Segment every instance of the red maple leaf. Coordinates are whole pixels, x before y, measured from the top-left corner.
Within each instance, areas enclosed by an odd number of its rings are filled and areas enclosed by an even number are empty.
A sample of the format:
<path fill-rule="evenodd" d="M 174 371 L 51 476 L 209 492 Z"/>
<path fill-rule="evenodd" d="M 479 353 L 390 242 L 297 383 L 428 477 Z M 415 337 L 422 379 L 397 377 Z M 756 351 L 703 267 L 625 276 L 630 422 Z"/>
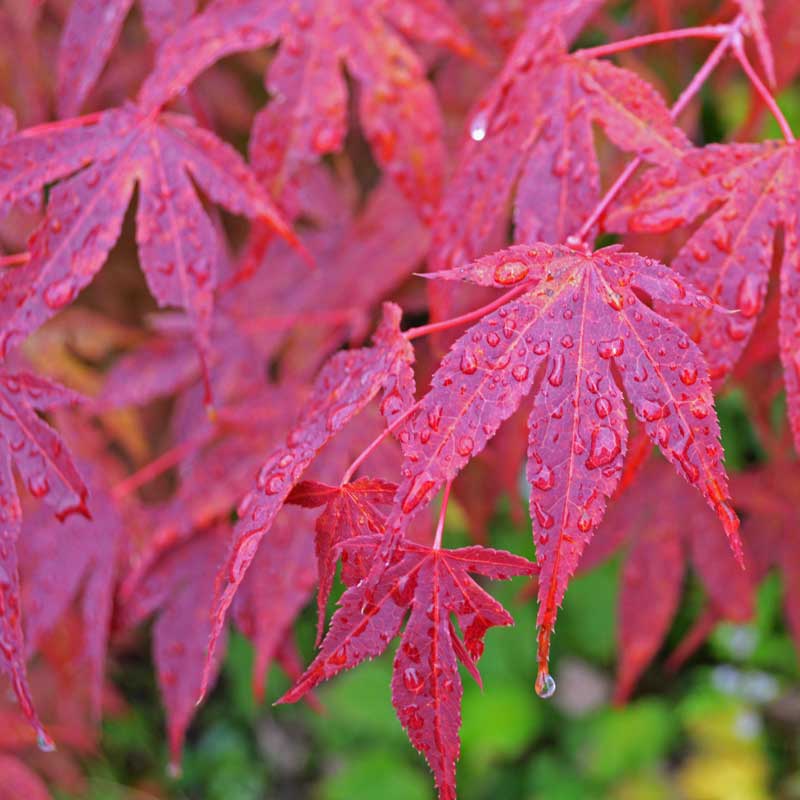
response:
<path fill-rule="evenodd" d="M 216 525 L 173 547 L 165 550 L 151 568 L 129 580 L 122 587 L 119 625 L 124 628 L 134 626 L 153 614 L 157 614 L 153 632 L 154 659 L 166 713 L 171 758 L 175 768 L 179 764 L 186 730 L 196 711 L 196 702 L 205 668 L 207 681 L 213 682 L 217 677 L 223 651 L 222 646 L 206 660 L 206 648 L 211 624 L 208 612 L 214 593 L 216 566 L 223 558 L 229 535 L 224 525 Z"/>
<path fill-rule="evenodd" d="M 638 475 L 636 486 L 613 503 L 604 521 L 584 553 L 580 569 L 590 569 L 620 547 L 627 546 L 618 601 L 618 662 L 616 696 L 619 701 L 627 699 L 640 676 L 663 644 L 677 609 L 688 561 L 699 577 L 709 596 L 715 618 L 742 622 L 751 618 L 753 611 L 753 586 L 748 574 L 736 563 L 724 538 L 714 531 L 714 517 L 698 495 L 678 480 L 664 462 L 652 462 Z"/>
<path fill-rule="evenodd" d="M 211 199 L 235 213 L 264 219 L 285 236 L 292 238 L 270 199 L 236 151 L 186 117 L 173 114 L 144 114 L 131 105 L 92 116 L 27 129 L 0 145 L 0 213 L 54 181 L 63 179 L 50 193 L 46 215 L 30 240 L 31 261 L 19 271 L 13 290 L 1 299 L 0 353 L 7 354 L 11 340 L 25 336 L 73 300 L 101 268 L 120 233 L 122 222 L 135 186 L 139 184 L 137 239 L 141 263 L 151 292 L 159 304 L 183 307 L 194 321 L 201 350 L 207 349 L 215 282 L 218 236 L 196 193 L 192 178 Z"/>
<path fill-rule="evenodd" d="M 776 227 L 785 226 L 784 254 L 781 267 L 780 350 L 787 390 L 788 412 L 796 442 L 800 443 L 800 326 L 797 321 L 800 316 L 800 256 L 797 206 L 800 145 L 775 142 L 756 144 L 713 145 L 689 151 L 672 166 L 652 168 L 628 193 L 607 220 L 608 229 L 664 232 L 689 223 L 712 209 L 717 209 L 692 235 L 673 262 L 673 267 L 722 306 L 739 311 L 725 318 L 702 309 L 679 312 L 678 320 L 703 350 L 714 378 L 722 378 L 730 372 L 750 339 L 758 317 L 763 308 L 773 256 Z"/>
<path fill-rule="evenodd" d="M 413 745 L 424 754 L 434 773 L 441 800 L 455 797 L 455 766 L 459 753 L 460 704 L 463 690 L 458 670 L 459 659 L 477 679 L 476 663 L 483 651 L 485 633 L 490 627 L 514 624 L 506 610 L 469 576 L 473 572 L 497 580 L 536 573 L 536 566 L 522 557 L 478 546 L 452 550 L 433 549 L 404 541 L 373 592 L 366 592 L 365 576 L 381 545 L 381 535 L 351 537 L 342 545 L 343 579 L 349 587 L 342 596 L 318 656 L 291 690 L 278 702 L 295 702 L 321 682 L 382 653 L 399 633 L 405 617 L 409 617 L 395 658 L 392 685 L 393 706 Z M 450 617 L 454 614 L 464 638 L 459 639 Z"/>
<path fill-rule="evenodd" d="M 553 28 L 543 30 L 537 13 L 532 13 L 526 31 L 520 36 L 501 73 L 477 105 L 459 161 L 434 226 L 433 265 L 448 268 L 485 253 L 489 236 L 506 221 L 508 201 L 516 186 L 514 206 L 515 240 L 562 242 L 581 228 L 599 200 L 599 172 L 591 123 L 598 122 L 615 145 L 658 163 L 671 163 L 690 145 L 684 134 L 676 128 L 660 95 L 637 75 L 604 61 L 587 59 L 566 53 L 561 35 Z"/>
<path fill-rule="evenodd" d="M 394 419 L 404 402 L 401 395 L 395 403 L 399 386 L 409 386 L 397 380 L 398 374 L 407 374 L 402 364 L 413 363 L 413 349 L 399 331 L 400 308 L 387 302 L 384 306 L 384 318 L 374 337 L 374 347 L 340 352 L 330 359 L 315 381 L 311 394 L 296 423 L 290 430 L 283 445 L 274 450 L 258 472 L 256 486 L 241 502 L 238 509 L 239 518 L 227 557 L 221 568 L 212 615 L 214 620 L 208 653 L 214 652 L 216 640 L 224 626 L 226 613 L 261 542 L 292 489 L 298 483 L 318 452 L 383 389 L 390 401 L 385 410 Z"/>
<path fill-rule="evenodd" d="M 316 523 L 315 546 L 319 586 L 318 595 L 318 611 L 317 644 L 321 639 L 324 628 L 326 607 L 333 583 L 338 556 L 338 547 L 347 539 L 355 536 L 383 533 L 385 529 L 386 514 L 378 507 L 391 505 L 397 485 L 383 480 L 363 477 L 342 486 L 333 486 L 313 481 L 304 481 L 293 489 L 286 502 L 309 508 L 325 506 Z"/>
<path fill-rule="evenodd" d="M 36 650 L 42 635 L 56 626 L 72 603 L 79 599 L 86 638 L 82 654 L 87 664 L 86 682 L 89 686 L 94 711 L 98 718 L 100 714 L 107 647 L 115 586 L 121 564 L 120 559 L 125 530 L 120 512 L 91 463 L 82 462 L 82 471 L 89 477 L 92 490 L 92 520 L 74 515 L 61 524 L 45 513 L 27 515 L 23 525 L 19 559 L 23 578 L 23 600 L 26 646 L 30 652 Z"/>
<path fill-rule="evenodd" d="M 21 509 L 12 467 L 13 462 L 23 479 L 31 495 L 48 503 L 62 520 L 74 512 L 89 516 L 86 504 L 87 490 L 61 438 L 37 413 L 78 402 L 79 396 L 51 382 L 28 373 L 15 373 L 0 369 L 0 435 L 4 446 L 0 452 L 0 645 L 0 667 L 10 675 L 13 688 L 25 714 L 36 729 L 44 746 L 51 744 L 34 710 L 26 677 L 20 609 L 16 543 L 20 531 Z"/>
<path fill-rule="evenodd" d="M 77 115 L 94 85 L 119 38 L 124 21 L 133 4 L 133 0 L 73 0 L 62 34 L 58 55 L 58 78 L 56 94 L 59 115 L 63 118 Z M 196 0 L 140 0 L 145 25 L 151 38 L 157 42 L 185 24 L 196 9 Z"/>
<path fill-rule="evenodd" d="M 415 39 L 442 44 L 465 54 L 471 51 L 468 38 L 443 0 L 302 0 L 290 4 L 280 0 L 218 0 L 161 45 L 154 70 L 141 89 L 140 100 L 145 109 L 159 108 L 211 64 L 230 53 L 271 45 L 280 40 L 282 45 L 267 74 L 267 89 L 275 96 L 256 121 L 251 149 L 263 176 L 269 176 L 277 195 L 302 165 L 341 148 L 346 130 L 347 90 L 341 67 L 345 66 L 359 84 L 359 118 L 377 160 L 424 215 L 430 215 L 438 202 L 443 178 L 444 159 L 439 108 L 421 61 L 393 27 Z"/>
<path fill-rule="evenodd" d="M 537 387 L 529 420 L 528 478 L 531 488 L 530 504 L 540 567 L 539 630 L 540 689 L 550 680 L 546 670 L 553 624 L 568 582 L 619 481 L 627 438 L 627 415 L 620 382 L 648 436 L 718 514 L 739 557 L 738 520 L 728 501 L 727 481 L 707 368 L 700 350 L 677 326 L 651 309 L 639 295 L 658 301 L 707 308 L 711 303 L 666 266 L 613 246 L 588 255 L 563 246 L 537 245 L 513 247 L 436 276 L 500 288 L 516 287 L 517 296 L 470 328 L 458 339 L 442 362 L 411 423 L 396 506 L 387 523 L 386 553 L 391 553 L 411 515 L 478 453 L 529 393 Z"/>

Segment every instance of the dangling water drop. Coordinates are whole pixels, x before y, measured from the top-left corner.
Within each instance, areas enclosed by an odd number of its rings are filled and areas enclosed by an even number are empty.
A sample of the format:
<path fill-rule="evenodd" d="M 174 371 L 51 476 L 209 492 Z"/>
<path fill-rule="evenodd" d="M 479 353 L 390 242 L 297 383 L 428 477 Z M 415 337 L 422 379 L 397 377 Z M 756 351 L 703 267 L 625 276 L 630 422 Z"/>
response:
<path fill-rule="evenodd" d="M 535 686 L 536 694 L 543 699 L 548 699 L 552 697 L 556 690 L 556 683 L 554 678 L 546 670 L 542 669 L 537 675 Z"/>
<path fill-rule="evenodd" d="M 484 140 L 487 132 L 488 122 L 486 115 L 482 112 L 480 112 L 472 119 L 470 126 L 470 136 L 473 141 L 480 142 Z"/>

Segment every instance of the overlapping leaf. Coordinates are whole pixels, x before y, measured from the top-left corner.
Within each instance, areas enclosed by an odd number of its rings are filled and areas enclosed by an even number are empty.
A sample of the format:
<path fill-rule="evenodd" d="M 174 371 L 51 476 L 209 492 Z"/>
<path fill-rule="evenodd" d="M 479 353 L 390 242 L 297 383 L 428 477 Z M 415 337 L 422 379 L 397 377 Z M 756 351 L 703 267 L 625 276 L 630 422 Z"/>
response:
<path fill-rule="evenodd" d="M 49 410 L 76 402 L 79 397 L 55 384 L 30 374 L 0 371 L 0 536 L 0 657 L 0 667 L 10 675 L 12 685 L 24 712 L 36 729 L 45 745 L 50 741 L 42 729 L 33 707 L 26 679 L 20 606 L 16 544 L 20 529 L 21 511 L 12 465 L 14 464 L 32 496 L 45 501 L 63 520 L 73 513 L 88 515 L 86 503 L 87 490 L 61 438 L 36 412 Z"/>
<path fill-rule="evenodd" d="M 713 378 L 723 378 L 733 367 L 750 338 L 764 303 L 777 228 L 784 227 L 784 252 L 781 270 L 780 350 L 788 396 L 788 413 L 796 441 L 800 443 L 800 303 L 800 274 L 798 196 L 800 173 L 800 149 L 794 144 L 769 142 L 753 145 L 716 145 L 690 151 L 672 167 L 656 167 L 644 175 L 607 219 L 609 229 L 664 232 L 689 223 L 712 209 L 713 213 L 690 238 L 673 263 L 673 268 L 693 281 L 716 302 L 739 312 L 725 319 L 703 310 L 680 314 L 679 320 L 705 353 Z"/>
<path fill-rule="evenodd" d="M 390 505 L 396 491 L 396 484 L 373 478 L 361 478 L 341 486 L 332 486 L 312 481 L 305 481 L 295 487 L 286 502 L 309 508 L 325 506 L 316 523 L 315 546 L 319 587 L 318 594 L 318 614 L 317 641 L 321 639 L 324 626 L 327 603 L 333 583 L 338 555 L 338 547 L 347 539 L 355 536 L 382 533 L 385 529 L 385 513 L 380 507 Z"/>
<path fill-rule="evenodd" d="M 13 202 L 41 190 L 47 184 L 63 179 L 50 193 L 47 214 L 30 241 L 31 261 L 19 271 L 19 280 L 0 303 L 0 348 L 5 355 L 11 342 L 27 334 L 73 300 L 101 268 L 118 237 L 127 206 L 138 181 L 137 239 L 142 266 L 151 292 L 159 304 L 183 307 L 193 319 L 200 348 L 207 348 L 213 299 L 218 244 L 217 234 L 196 193 L 192 179 L 215 201 L 235 213 L 264 219 L 285 235 L 290 236 L 272 203 L 238 154 L 230 147 L 185 117 L 173 114 L 145 115 L 131 105 L 94 116 L 25 130 L 0 146 L 0 213 L 6 212 Z"/>
<path fill-rule="evenodd" d="M 632 73 L 607 63 L 568 55 L 558 31 L 543 32 L 537 13 L 532 14 L 526 31 L 520 36 L 501 73 L 477 106 L 460 159 L 434 227 L 433 261 L 436 268 L 450 268 L 461 262 L 484 254 L 488 238 L 505 219 L 507 204 L 516 185 L 514 206 L 515 238 L 517 242 L 541 241 L 562 242 L 578 231 L 598 201 L 599 177 L 591 123 L 598 122 L 616 145 L 656 163 L 671 163 L 689 146 L 684 134 L 676 128 L 662 99 L 651 86 Z"/>
<path fill-rule="evenodd" d="M 455 799 L 455 766 L 459 753 L 460 704 L 463 691 L 458 669 L 459 660 L 478 679 L 475 663 L 482 655 L 485 633 L 490 627 L 514 624 L 508 612 L 470 577 L 470 572 L 500 580 L 517 575 L 533 575 L 536 565 L 520 557 L 487 548 L 473 547 L 456 550 L 433 549 L 408 542 L 403 544 L 373 592 L 367 590 L 364 578 L 380 549 L 381 535 L 350 537 L 342 546 L 343 578 L 349 587 L 342 597 L 318 656 L 282 701 L 293 703 L 324 680 L 381 654 L 399 633 L 407 614 L 409 618 L 394 660 L 392 695 L 394 708 L 413 745 L 424 754 L 434 774 L 441 800 Z M 450 617 L 455 616 L 464 638 L 460 640 Z"/>
<path fill-rule="evenodd" d="M 61 117 L 69 117 L 77 115 L 105 65 L 119 38 L 124 21 L 133 4 L 133 0 L 73 0 L 63 31 L 58 54 L 58 84 L 57 89 L 58 109 Z M 153 41 L 160 41 L 186 23 L 196 9 L 196 0 L 140 0 L 145 25 Z"/>
<path fill-rule="evenodd" d="M 256 553 L 260 543 L 295 484 L 299 481 L 319 450 L 326 444 L 384 388 L 396 392 L 398 364 L 413 362 L 413 349 L 399 331 L 400 308 L 387 302 L 384 306 L 384 318 L 374 337 L 375 346 L 338 353 L 326 365 L 317 377 L 310 396 L 297 421 L 288 434 L 284 445 L 276 449 L 259 470 L 255 487 L 244 499 L 237 510 L 240 518 L 235 529 L 228 556 L 221 568 L 212 616 L 214 621 L 209 648 L 210 653 L 214 652 L 216 640 L 224 626 L 226 613 Z"/>
<path fill-rule="evenodd" d="M 274 97 L 256 122 L 252 150 L 262 172 L 279 195 L 300 166 L 341 148 L 346 130 L 347 90 L 342 70 L 344 65 L 359 85 L 359 118 L 376 158 L 423 214 L 430 215 L 439 201 L 444 169 L 440 113 L 422 62 L 388 22 L 415 39 L 443 44 L 459 52 L 470 52 L 468 38 L 442 0 L 388 2 L 381 0 L 303 0 L 289 4 L 280 0 L 218 0 L 165 42 L 159 53 L 155 69 L 139 94 L 144 108 L 158 108 L 186 86 L 204 69 L 227 54 L 282 42 L 267 78 L 267 87 Z"/>
<path fill-rule="evenodd" d="M 729 504 L 727 484 L 707 368 L 699 348 L 681 330 L 642 301 L 640 293 L 655 301 L 705 308 L 711 303 L 668 268 L 654 261 L 612 247 L 587 255 L 563 246 L 516 246 L 437 276 L 501 288 L 516 286 L 518 295 L 466 331 L 443 360 L 410 426 L 411 440 L 404 445 L 405 460 L 395 509 L 388 520 L 387 549 L 398 540 L 410 516 L 481 450 L 528 393 L 536 389 L 529 421 L 528 478 L 531 488 L 530 505 L 540 569 L 539 610 L 540 690 L 549 683 L 546 671 L 551 631 L 567 584 L 589 539 L 605 513 L 606 500 L 618 485 L 627 439 L 626 411 L 619 380 L 645 432 L 720 517 L 738 555 L 737 519 Z"/>
<path fill-rule="evenodd" d="M 627 698 L 641 675 L 663 644 L 678 607 L 687 561 L 698 575 L 710 598 L 713 612 L 721 618 L 743 623 L 753 615 L 753 587 L 749 576 L 735 561 L 723 536 L 714 530 L 714 517 L 698 495 L 676 479 L 665 463 L 653 462 L 641 472 L 634 487 L 612 505 L 606 518 L 584 554 L 580 569 L 590 568 L 621 546 L 627 546 L 618 602 L 618 666 L 616 695 L 619 700 Z"/>
<path fill-rule="evenodd" d="M 27 649 L 30 653 L 36 650 L 43 635 L 60 624 L 66 612 L 78 599 L 86 638 L 82 650 L 86 666 L 86 680 L 95 717 L 100 717 L 105 665 L 114 594 L 121 564 L 122 547 L 125 540 L 125 528 L 120 511 L 109 490 L 108 483 L 110 477 L 119 472 L 98 456 L 96 462 L 81 461 L 81 468 L 91 485 L 92 519 L 73 515 L 61 523 L 42 510 L 25 518 L 20 545 L 20 566 L 24 575 L 23 594 L 25 613 L 24 625 Z"/>
<path fill-rule="evenodd" d="M 120 626 L 132 627 L 156 612 L 157 616 L 153 631 L 154 656 L 160 689 L 167 712 L 167 723 L 171 758 L 175 767 L 179 764 L 186 730 L 195 712 L 204 666 L 208 682 L 215 680 L 220 666 L 221 651 L 211 655 L 206 665 L 206 649 L 210 626 L 208 611 L 214 593 L 216 566 L 224 555 L 229 534 L 224 525 L 217 525 L 171 549 L 165 550 L 161 558 L 143 575 L 123 587 Z"/>

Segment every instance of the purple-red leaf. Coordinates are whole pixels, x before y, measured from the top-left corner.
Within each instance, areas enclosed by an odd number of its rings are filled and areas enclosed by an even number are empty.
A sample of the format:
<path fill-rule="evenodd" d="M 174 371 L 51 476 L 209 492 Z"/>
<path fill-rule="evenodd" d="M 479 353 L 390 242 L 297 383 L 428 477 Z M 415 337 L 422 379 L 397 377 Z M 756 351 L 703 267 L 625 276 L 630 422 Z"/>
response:
<path fill-rule="evenodd" d="M 137 234 L 141 263 L 150 289 L 159 305 L 181 306 L 192 316 L 201 350 L 207 348 L 218 246 L 216 233 L 191 183 L 193 178 L 211 199 L 236 213 L 266 220 L 285 236 L 292 238 L 273 204 L 239 155 L 230 146 L 176 114 L 144 115 L 130 105 L 122 109 L 104 112 L 95 119 L 73 120 L 23 131 L 0 146 L 0 210 L 42 189 L 45 184 L 63 179 L 50 193 L 46 216 L 30 240 L 31 261 L 19 271 L 19 282 L 11 296 L 3 299 L 0 347 L 5 354 L 11 341 L 28 334 L 75 298 L 100 269 L 117 238 L 136 182 L 140 182 Z"/>
<path fill-rule="evenodd" d="M 459 755 L 460 704 L 463 690 L 458 670 L 459 653 L 471 671 L 482 653 L 484 636 L 489 627 L 511 625 L 514 621 L 504 608 L 469 576 L 473 572 L 497 580 L 536 573 L 535 564 L 506 552 L 477 547 L 454 550 L 433 549 L 405 542 L 373 591 L 368 591 L 362 578 L 380 549 L 381 536 L 352 537 L 342 545 L 343 577 L 349 588 L 343 595 L 317 658 L 281 702 L 294 702 L 323 681 L 370 658 L 378 657 L 398 634 L 407 614 L 409 618 L 393 663 L 392 696 L 394 708 L 413 745 L 423 753 L 434 773 L 441 800 L 455 799 L 455 765 Z M 464 638 L 462 643 L 455 634 L 450 615 L 454 615 Z"/>
<path fill-rule="evenodd" d="M 567 54 L 557 33 L 544 36 L 535 12 L 502 71 L 478 105 L 471 119 L 469 134 L 434 227 L 434 266 L 447 268 L 483 254 L 489 237 L 504 220 L 512 189 L 517 186 L 514 208 L 515 240 L 563 242 L 580 228 L 598 201 L 599 179 L 591 125 L 598 122 L 616 145 L 657 163 L 671 163 L 689 146 L 687 138 L 673 123 L 664 102 L 654 89 L 636 75 L 605 62 L 583 59 Z"/>
<path fill-rule="evenodd" d="M 545 680 L 551 633 L 566 587 L 620 477 L 627 438 L 627 424 L 622 388 L 651 440 L 717 512 L 739 557 L 738 520 L 728 501 L 727 481 L 707 368 L 700 350 L 679 328 L 641 301 L 641 292 L 654 301 L 706 308 L 712 304 L 663 264 L 612 247 L 587 255 L 569 248 L 538 244 L 510 248 L 438 276 L 501 288 L 518 287 L 518 296 L 483 318 L 456 341 L 432 379 L 432 387 L 413 416 L 395 508 L 387 523 L 388 553 L 413 514 L 481 450 L 532 389 L 537 386 L 529 422 L 528 477 L 531 488 L 530 506 L 540 569 L 539 649 L 540 683 Z"/>
<path fill-rule="evenodd" d="M 228 556 L 222 566 L 212 613 L 213 624 L 209 647 L 209 659 L 214 652 L 217 639 L 224 626 L 226 613 L 256 553 L 260 543 L 295 484 L 299 481 L 320 449 L 376 396 L 396 369 L 397 360 L 413 361 L 413 351 L 399 330 L 400 308 L 387 302 L 384 306 L 384 318 L 374 337 L 374 347 L 337 353 L 323 368 L 316 380 L 310 396 L 297 421 L 287 435 L 285 444 L 274 451 L 259 471 L 255 487 L 242 501 L 238 510 L 240 519 L 235 529 Z"/>
<path fill-rule="evenodd" d="M 59 115 L 63 118 L 77 115 L 98 78 L 119 38 L 125 18 L 133 4 L 133 0 L 73 0 L 59 46 L 57 96 Z M 151 37 L 158 41 L 185 24 L 196 8 L 196 0 L 141 0 L 145 24 Z"/>

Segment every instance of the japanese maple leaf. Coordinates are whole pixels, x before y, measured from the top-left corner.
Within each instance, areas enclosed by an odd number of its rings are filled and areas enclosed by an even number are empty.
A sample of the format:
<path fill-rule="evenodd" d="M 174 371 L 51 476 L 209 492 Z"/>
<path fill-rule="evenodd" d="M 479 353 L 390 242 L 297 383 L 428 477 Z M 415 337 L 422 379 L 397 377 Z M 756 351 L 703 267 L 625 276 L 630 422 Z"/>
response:
<path fill-rule="evenodd" d="M 224 626 L 226 613 L 263 538 L 292 489 L 298 483 L 318 452 L 383 389 L 384 393 L 384 415 L 391 424 L 398 421 L 408 403 L 402 393 L 414 390 L 407 371 L 413 361 L 413 349 L 399 331 L 400 309 L 395 304 L 385 303 L 383 320 L 373 338 L 375 347 L 350 350 L 336 354 L 320 372 L 297 422 L 289 431 L 284 444 L 275 449 L 258 472 L 255 488 L 243 499 L 238 508 L 239 521 L 236 526 L 228 555 L 221 568 L 212 615 L 214 621 L 208 652 L 213 654 L 217 639 Z"/>
<path fill-rule="evenodd" d="M 408 620 L 394 660 L 392 695 L 394 708 L 413 745 L 423 753 L 434 774 L 441 799 L 455 798 L 455 765 L 459 755 L 460 704 L 463 691 L 458 669 L 459 659 L 478 680 L 476 662 L 483 652 L 485 632 L 491 627 L 514 624 L 508 612 L 470 577 L 470 572 L 501 580 L 517 575 L 533 575 L 537 567 L 525 559 L 506 552 L 477 547 L 449 550 L 433 549 L 405 541 L 373 592 L 367 592 L 363 578 L 380 547 L 381 536 L 373 535 L 350 538 L 342 544 L 343 578 L 349 587 L 342 596 L 318 656 L 280 702 L 294 702 L 323 681 L 366 660 L 378 657 L 398 634 L 407 616 Z M 454 614 L 464 638 L 460 639 L 450 618 Z"/>
<path fill-rule="evenodd" d="M 338 556 L 338 546 L 347 539 L 356 536 L 383 533 L 385 529 L 386 514 L 380 507 L 391 505 L 397 485 L 383 480 L 363 477 L 342 486 L 330 486 L 316 481 L 304 481 L 294 488 L 287 501 L 307 508 L 324 507 L 316 522 L 315 546 L 319 580 L 317 642 L 321 640 L 324 627 L 327 603 L 333 583 Z"/>
<path fill-rule="evenodd" d="M 434 93 L 425 76 L 425 67 L 397 30 L 415 39 L 443 44 L 461 53 L 471 52 L 468 39 L 443 0 L 300 0 L 291 4 L 281 0 L 217 0 L 161 46 L 154 70 L 143 86 L 139 97 L 145 109 L 159 108 L 187 85 L 204 69 L 227 54 L 282 42 L 265 83 L 274 98 L 256 121 L 251 148 L 261 174 L 270 180 L 277 196 L 302 165 L 341 148 L 346 131 L 347 89 L 342 70 L 343 65 L 359 85 L 358 108 L 361 124 L 378 162 L 423 213 L 430 215 L 438 202 L 443 178 L 444 155 L 441 140 L 441 118 Z"/>
<path fill-rule="evenodd" d="M 664 462 L 651 462 L 638 476 L 636 485 L 615 502 L 583 556 L 581 570 L 591 568 L 621 546 L 627 546 L 618 601 L 618 665 L 616 695 L 618 700 L 627 699 L 640 676 L 663 644 L 678 607 L 688 561 L 705 587 L 717 617 L 743 623 L 753 615 L 753 586 L 748 575 L 735 561 L 724 538 L 713 531 L 714 517 L 698 495 L 678 480 Z"/>
<path fill-rule="evenodd" d="M 46 746 L 50 743 L 34 711 L 26 677 L 22 628 L 20 616 L 19 589 L 16 544 L 20 529 L 21 509 L 12 467 L 12 461 L 32 496 L 45 501 L 62 520 L 75 511 L 88 516 L 86 504 L 87 489 L 60 436 L 36 413 L 78 402 L 79 396 L 53 383 L 28 373 L 15 373 L 0 369 L 0 438 L 3 446 L 0 450 L 0 645 L 0 668 L 10 675 L 12 686 L 24 712 Z"/>
<path fill-rule="evenodd" d="M 196 702 L 204 667 L 209 681 L 215 680 L 220 666 L 222 649 L 209 656 L 209 665 L 205 664 L 210 623 L 208 611 L 214 592 L 216 568 L 224 555 L 229 534 L 224 525 L 216 525 L 186 541 L 164 551 L 161 557 L 149 570 L 123 585 L 121 595 L 120 627 L 133 627 L 153 614 L 157 615 L 153 631 L 153 645 L 159 685 L 167 715 L 167 725 L 171 758 L 175 767 L 179 764 L 186 730 L 196 710 Z"/>
<path fill-rule="evenodd" d="M 109 476 L 119 472 L 105 458 L 90 462 L 80 461 L 81 471 L 87 478 L 92 491 L 92 520 L 73 515 L 62 523 L 54 519 L 42 509 L 32 515 L 27 515 L 23 524 L 19 558 L 23 581 L 23 600 L 26 645 L 30 653 L 36 651 L 43 635 L 60 624 L 64 614 L 73 603 L 78 602 L 81 610 L 85 640 L 82 651 L 86 666 L 85 679 L 88 684 L 95 717 L 100 718 L 106 654 L 115 587 L 121 564 L 122 545 L 125 541 L 125 528 L 119 508 L 111 495 L 108 484 Z"/>
<path fill-rule="evenodd" d="M 718 303 L 739 312 L 724 319 L 702 308 L 679 313 L 678 320 L 703 350 L 714 378 L 722 378 L 730 372 L 749 340 L 765 300 L 777 226 L 785 229 L 784 252 L 781 268 L 780 350 L 787 390 L 788 412 L 796 442 L 800 443 L 800 304 L 800 256 L 797 206 L 800 171 L 800 145 L 775 142 L 756 144 L 713 145 L 689 151 L 673 167 L 656 167 L 645 174 L 610 215 L 606 224 L 611 230 L 666 231 L 687 224 L 713 209 L 711 216 L 694 232 L 671 266 L 689 279 Z"/>
<path fill-rule="evenodd" d="M 436 276 L 500 288 L 516 287 L 516 296 L 464 332 L 444 358 L 411 423 L 396 505 L 388 521 L 386 550 L 389 554 L 412 514 L 479 452 L 529 393 L 536 389 L 530 417 L 527 474 L 531 488 L 530 507 L 540 568 L 539 623 L 540 690 L 551 682 L 546 672 L 551 632 L 568 582 L 619 481 L 627 438 L 627 415 L 619 380 L 648 436 L 718 514 L 739 557 L 738 519 L 729 505 L 727 483 L 707 367 L 699 348 L 673 323 L 653 311 L 638 295 L 645 294 L 652 300 L 705 308 L 711 303 L 666 266 L 613 246 L 588 255 L 564 246 L 537 245 L 515 246 Z"/>
<path fill-rule="evenodd" d="M 236 625 L 253 643 L 255 654 L 253 669 L 253 693 L 258 702 L 264 699 L 266 673 L 271 663 L 276 659 L 295 680 L 300 672 L 295 672 L 291 633 L 293 624 L 300 612 L 307 604 L 317 580 L 317 569 L 314 554 L 314 525 L 300 509 L 285 507 L 279 514 L 262 542 L 232 607 L 232 616 Z"/>
<path fill-rule="evenodd" d="M 508 202 L 515 188 L 514 215 L 516 241 L 564 241 L 580 229 L 598 202 L 599 176 L 591 123 L 598 122 L 615 145 L 655 163 L 671 164 L 689 146 L 685 135 L 675 127 L 661 96 L 637 75 L 608 63 L 567 54 L 561 34 L 553 28 L 544 36 L 537 13 L 532 13 L 530 22 L 516 44 L 500 74 L 477 105 L 459 161 L 434 226 L 433 263 L 436 268 L 448 268 L 485 253 L 489 237 L 506 219 Z"/>
<path fill-rule="evenodd" d="M 29 333 L 74 299 L 100 269 L 117 239 L 135 184 L 139 184 L 137 239 L 141 263 L 152 294 L 160 305 L 182 306 L 192 317 L 201 349 L 206 349 L 213 301 L 218 244 L 216 232 L 197 195 L 192 179 L 215 201 L 235 213 L 265 219 L 284 235 L 291 236 L 268 197 L 237 152 L 184 116 L 169 114 L 146 114 L 130 105 L 93 116 L 24 130 L 0 146 L 0 214 L 16 200 L 29 196 L 51 182 L 62 179 L 50 192 L 46 215 L 30 240 L 31 261 L 19 271 L 15 289 L 0 302 L 0 352 L 7 353 L 10 341 Z"/>
<path fill-rule="evenodd" d="M 63 31 L 58 54 L 58 77 L 56 95 L 59 115 L 63 118 L 77 115 L 94 85 L 119 38 L 124 21 L 133 4 L 133 0 L 73 0 Z M 196 9 L 196 0 L 141 0 L 144 22 L 151 39 L 157 42 L 184 25 Z"/>

